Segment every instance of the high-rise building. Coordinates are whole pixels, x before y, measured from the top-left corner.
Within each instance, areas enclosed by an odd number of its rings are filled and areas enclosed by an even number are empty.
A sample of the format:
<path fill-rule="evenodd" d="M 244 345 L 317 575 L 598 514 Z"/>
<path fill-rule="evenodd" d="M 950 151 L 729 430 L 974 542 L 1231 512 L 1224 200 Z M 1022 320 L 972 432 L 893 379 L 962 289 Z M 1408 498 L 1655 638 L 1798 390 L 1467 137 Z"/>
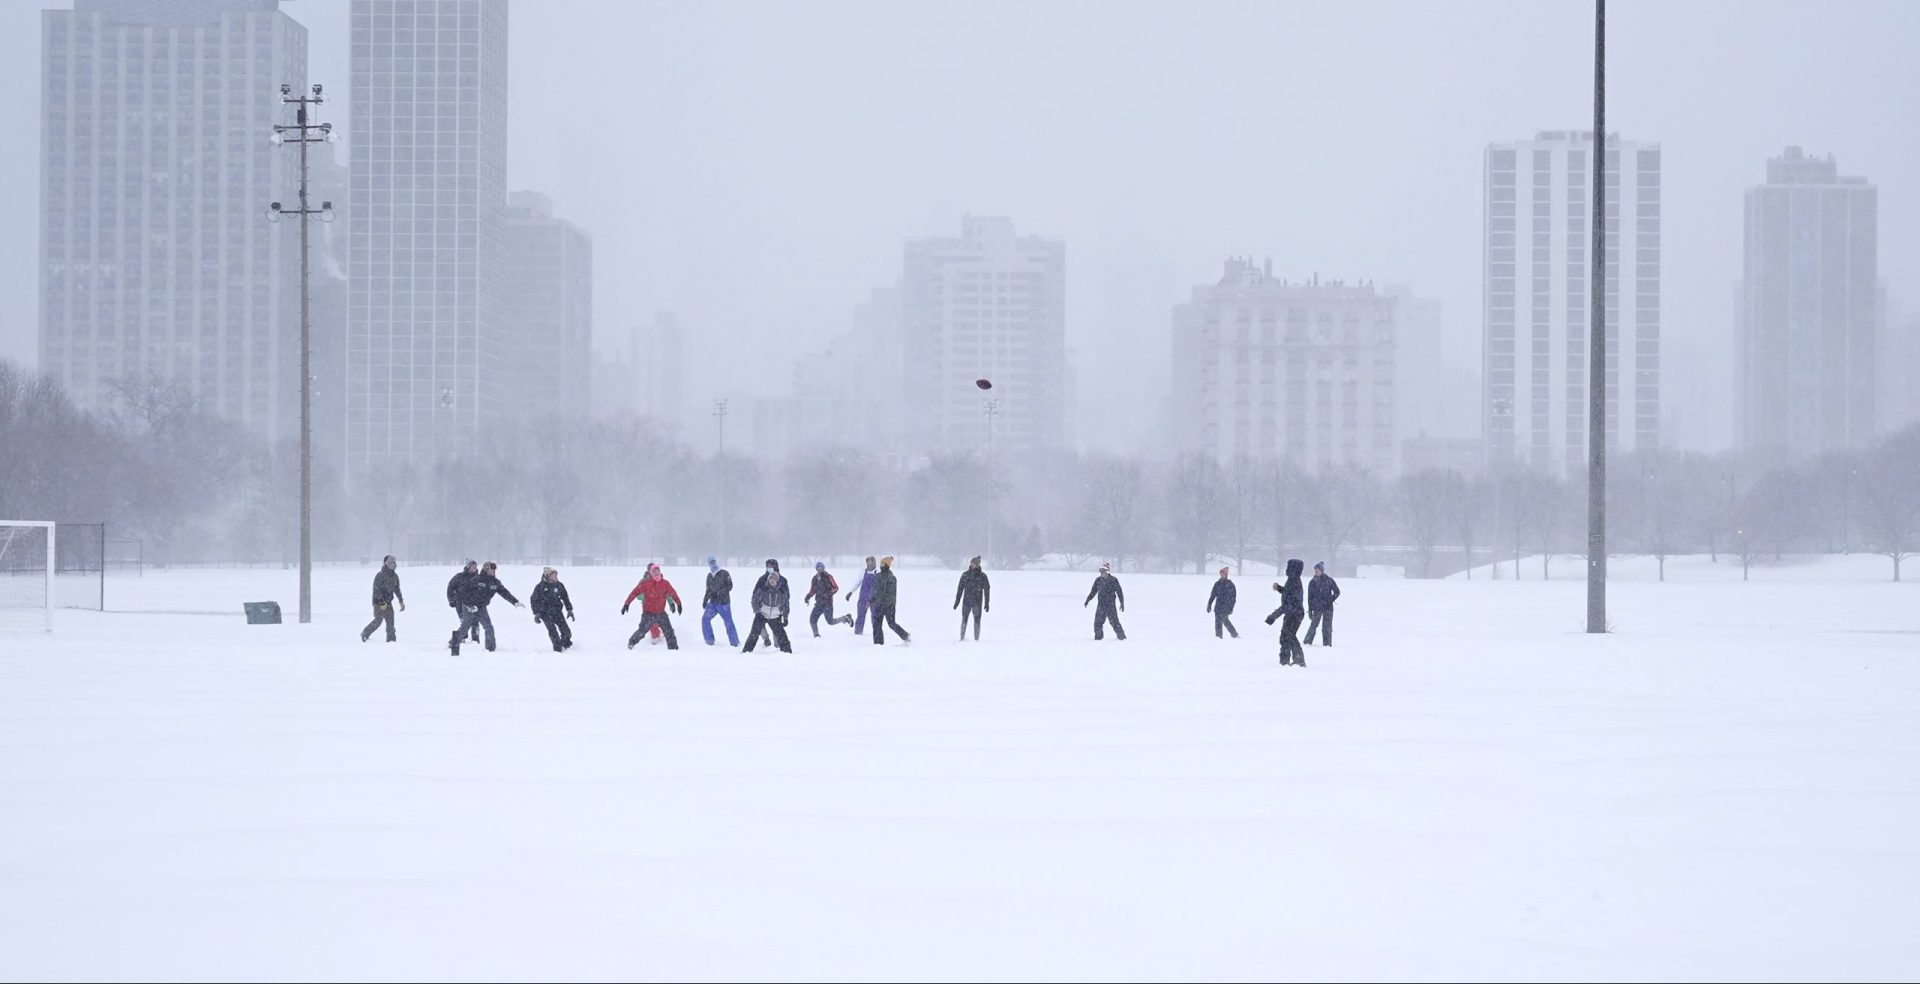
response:
<path fill-rule="evenodd" d="M 1585 467 L 1588 445 L 1588 354 L 1591 301 L 1592 134 L 1588 130 L 1540 132 L 1534 140 L 1491 144 L 1484 155 L 1483 300 L 1483 430 L 1491 464 L 1515 462 L 1560 475 Z M 1606 447 L 1615 453 L 1661 445 L 1661 150 L 1659 145 L 1609 136 L 1606 145 L 1606 426 Z"/>
<path fill-rule="evenodd" d="M 960 236 L 910 239 L 905 246 L 902 312 L 906 399 L 900 409 L 913 429 L 908 441 L 915 451 L 952 453 L 985 450 L 991 425 L 995 453 L 1017 454 L 1061 448 L 1066 420 L 1065 361 L 1065 246 L 1061 240 L 1019 235 L 1007 218 L 966 217 Z M 992 381 L 995 389 L 984 393 L 974 386 L 981 377 Z M 995 412 L 990 421 L 987 412 L 990 399 Z"/>
<path fill-rule="evenodd" d="M 186 394 L 199 406 L 274 439 L 295 436 L 298 422 L 297 235 L 265 220 L 268 202 L 295 200 L 297 155 L 268 143 L 273 124 L 287 121 L 279 87 L 306 90 L 307 31 L 270 0 L 77 0 L 74 9 L 44 11 L 42 37 L 40 363 L 84 409 L 114 409 L 123 395 L 158 386 Z"/>
<path fill-rule="evenodd" d="M 1876 401 L 1877 422 L 1884 433 L 1889 433 L 1920 422 L 1920 314 L 1910 316 L 1900 321 L 1893 320 L 1883 302 L 1882 309 L 1882 378 Z"/>
<path fill-rule="evenodd" d="M 354 0 L 351 12 L 352 87 L 347 449 L 349 474 L 392 460 L 418 461 L 472 451 L 483 427 L 513 412 L 515 340 L 505 312 L 507 61 L 507 0 Z"/>
<path fill-rule="evenodd" d="M 1195 287 L 1190 302 L 1174 307 L 1172 341 L 1174 436 L 1187 448 L 1209 452 L 1223 462 L 1236 457 L 1281 456 L 1293 466 L 1315 471 L 1352 467 L 1387 475 L 1398 472 L 1399 436 L 1396 427 L 1396 353 L 1402 297 L 1378 291 L 1372 284 L 1319 280 L 1288 283 L 1247 259 L 1229 259 L 1217 284 Z"/>
<path fill-rule="evenodd" d="M 1750 188 L 1745 195 L 1745 250 L 1739 360 L 1741 444 L 1747 448 L 1799 456 L 1865 446 L 1874 440 L 1879 298 L 1877 263 L 1877 189 L 1863 178 L 1840 176 L 1834 159 L 1808 157 L 1796 146 L 1768 162 L 1766 183 Z"/>
<path fill-rule="evenodd" d="M 515 405 L 576 418 L 586 417 L 592 410 L 592 242 L 589 235 L 571 222 L 554 216 L 551 198 L 536 192 L 522 191 L 509 195 L 507 213 L 507 321 L 518 350 L 512 362 L 521 374 Z"/>

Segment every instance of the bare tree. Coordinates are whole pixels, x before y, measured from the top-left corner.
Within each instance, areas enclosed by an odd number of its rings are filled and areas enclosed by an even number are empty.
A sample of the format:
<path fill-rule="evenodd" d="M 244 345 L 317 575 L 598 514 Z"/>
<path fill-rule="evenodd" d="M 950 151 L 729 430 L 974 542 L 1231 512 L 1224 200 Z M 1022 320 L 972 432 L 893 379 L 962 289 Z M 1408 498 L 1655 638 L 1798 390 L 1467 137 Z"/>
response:
<path fill-rule="evenodd" d="M 1859 489 L 1861 528 L 1873 551 L 1892 560 L 1894 582 L 1900 581 L 1902 561 L 1920 551 L 1920 425 L 1912 425 L 1897 433 L 1868 456 L 1861 469 L 1862 482 Z"/>
<path fill-rule="evenodd" d="M 1212 456 L 1203 452 L 1186 452 L 1177 457 L 1169 467 L 1164 515 L 1167 519 L 1171 554 L 1185 556 L 1194 560 L 1196 573 L 1205 573 L 1215 532 L 1220 528 L 1220 513 L 1226 497 L 1222 470 Z"/>
<path fill-rule="evenodd" d="M 1396 485 L 1395 498 L 1403 529 L 1411 544 L 1421 557 L 1421 577 L 1432 578 L 1434 570 L 1433 557 L 1436 546 L 1449 519 L 1448 508 L 1457 494 L 1450 488 L 1461 481 L 1456 473 L 1427 469 L 1403 476 Z"/>
<path fill-rule="evenodd" d="M 1371 475 L 1357 468 L 1348 467 L 1335 469 L 1309 478 L 1299 484 L 1308 522 L 1326 551 L 1326 562 L 1337 567 L 1339 549 L 1353 541 L 1362 524 L 1374 516 L 1380 506 L 1382 496 L 1378 484 Z"/>

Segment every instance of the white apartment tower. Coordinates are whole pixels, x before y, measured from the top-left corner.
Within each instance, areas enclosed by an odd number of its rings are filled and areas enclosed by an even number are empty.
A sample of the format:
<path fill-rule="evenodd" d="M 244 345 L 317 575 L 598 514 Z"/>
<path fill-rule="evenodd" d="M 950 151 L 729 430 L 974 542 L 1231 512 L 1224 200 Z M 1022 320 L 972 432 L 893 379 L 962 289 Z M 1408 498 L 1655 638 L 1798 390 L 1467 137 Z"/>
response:
<path fill-rule="evenodd" d="M 987 400 L 995 401 L 991 424 L 995 453 L 1017 454 L 1058 449 L 1064 442 L 1068 388 L 1066 384 L 1064 242 L 1016 232 L 1007 218 L 966 217 L 960 236 L 909 240 L 905 247 L 902 311 L 904 370 L 907 396 L 901 409 L 911 430 L 909 445 L 918 451 L 951 453 L 984 450 L 988 439 Z M 975 379 L 990 378 L 996 387 L 989 393 L 976 389 Z"/>
<path fill-rule="evenodd" d="M 77 0 L 73 10 L 48 10 L 42 16 L 40 235 L 40 365 L 85 410 L 113 410 L 128 387 L 168 386 L 202 407 L 270 438 L 292 437 L 298 426 L 297 235 L 265 219 L 268 202 L 296 200 L 297 155 L 268 143 L 272 125 L 288 120 L 279 87 L 307 88 L 307 31 L 270 0 Z"/>
<path fill-rule="evenodd" d="M 1193 288 L 1191 301 L 1173 308 L 1172 357 L 1174 390 L 1172 432 L 1181 446 L 1209 452 L 1223 462 L 1239 457 L 1281 456 L 1292 466 L 1318 472 L 1354 467 L 1387 476 L 1397 472 L 1400 441 L 1396 428 L 1396 356 L 1400 308 L 1409 299 L 1380 291 L 1370 284 L 1318 279 L 1289 283 L 1248 259 L 1229 259 L 1217 284 Z"/>
<path fill-rule="evenodd" d="M 1747 448 L 1800 456 L 1866 446 L 1876 434 L 1876 356 L 1879 344 L 1879 291 L 1877 268 L 1877 189 L 1863 178 L 1840 176 L 1835 160 L 1807 157 L 1799 147 L 1768 161 L 1767 182 L 1746 191 L 1743 296 L 1738 366 L 1741 445 Z"/>
<path fill-rule="evenodd" d="M 1518 463 L 1559 475 L 1585 467 L 1587 452 L 1588 333 L 1591 307 L 1592 132 L 1552 130 L 1529 141 L 1490 144 L 1484 157 L 1483 300 L 1483 424 L 1490 464 Z M 1658 144 L 1607 138 L 1606 185 L 1607 448 L 1617 453 L 1660 445 L 1661 388 L 1661 151 Z"/>

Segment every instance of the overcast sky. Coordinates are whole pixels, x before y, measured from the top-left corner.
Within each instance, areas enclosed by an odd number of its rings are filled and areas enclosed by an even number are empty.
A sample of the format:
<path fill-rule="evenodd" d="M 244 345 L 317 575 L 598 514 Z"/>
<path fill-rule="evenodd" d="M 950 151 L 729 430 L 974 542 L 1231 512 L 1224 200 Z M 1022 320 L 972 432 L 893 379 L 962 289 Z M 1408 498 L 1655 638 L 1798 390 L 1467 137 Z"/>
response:
<path fill-rule="evenodd" d="M 596 240 L 596 331 L 605 346 L 655 310 L 674 310 L 688 331 L 692 397 L 788 393 L 787 355 L 822 348 L 868 290 L 898 277 L 903 237 L 956 233 L 962 213 L 1008 214 L 1021 229 L 1067 240 L 1069 344 L 1077 355 L 1082 440 L 1123 447 L 1157 434 L 1171 309 L 1233 253 L 1273 258 L 1276 273 L 1404 282 L 1444 303 L 1447 363 L 1478 365 L 1480 322 L 1481 153 L 1488 142 L 1591 126 L 1591 4 L 1583 2 L 1221 3 L 749 3 L 516 0 L 511 13 L 510 187 L 543 190 Z M 1908 0 L 1616 1 L 1610 5 L 1609 129 L 1663 144 L 1668 401 L 1683 444 L 1717 448 L 1730 438 L 1728 351 L 1741 253 L 1741 195 L 1786 144 L 1801 145 L 1880 185 L 1881 273 L 1900 312 L 1920 304 L 1920 4 Z M 34 363 L 36 338 L 39 9 L 31 0 L 0 4 L 0 131 L 11 150 L 1 158 L 0 292 L 0 356 Z M 333 118 L 345 123 L 349 3 L 344 0 L 292 0 L 282 6 L 310 28 L 316 78 L 339 92 Z"/>

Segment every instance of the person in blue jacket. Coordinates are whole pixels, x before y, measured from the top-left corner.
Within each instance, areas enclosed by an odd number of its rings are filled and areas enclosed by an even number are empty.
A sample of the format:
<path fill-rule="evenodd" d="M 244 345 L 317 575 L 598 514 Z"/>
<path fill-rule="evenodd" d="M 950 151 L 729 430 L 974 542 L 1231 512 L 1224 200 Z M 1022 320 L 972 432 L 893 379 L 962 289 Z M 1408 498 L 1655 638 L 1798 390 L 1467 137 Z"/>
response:
<path fill-rule="evenodd" d="M 1219 578 L 1214 584 L 1207 603 L 1207 610 L 1214 614 L 1215 630 L 1216 638 L 1223 638 L 1223 630 L 1237 640 L 1239 634 L 1229 619 L 1237 602 L 1237 587 L 1230 579 L 1228 567 L 1222 567 L 1219 571 Z"/>
<path fill-rule="evenodd" d="M 1307 590 L 1309 621 L 1305 641 L 1307 645 L 1313 645 L 1317 629 L 1321 631 L 1324 646 L 1331 648 L 1334 603 L 1340 596 L 1340 589 L 1336 581 L 1325 573 L 1324 564 L 1317 562 L 1314 566 L 1315 576 L 1309 581 Z"/>

